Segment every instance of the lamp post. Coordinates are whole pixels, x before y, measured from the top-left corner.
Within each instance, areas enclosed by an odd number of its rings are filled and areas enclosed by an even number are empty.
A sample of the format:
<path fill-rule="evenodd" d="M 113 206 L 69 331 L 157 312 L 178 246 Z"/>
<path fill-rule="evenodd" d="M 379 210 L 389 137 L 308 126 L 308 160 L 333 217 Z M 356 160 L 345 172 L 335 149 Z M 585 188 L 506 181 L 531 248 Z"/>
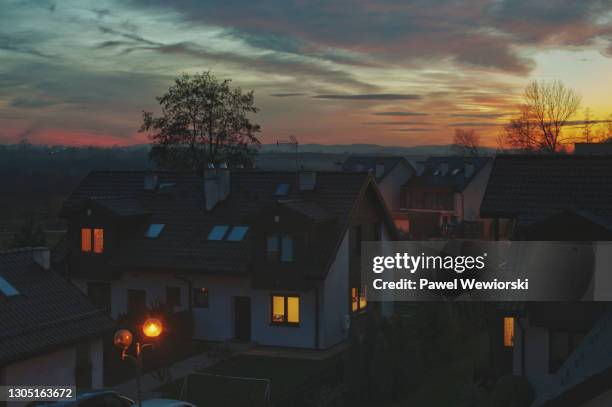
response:
<path fill-rule="evenodd" d="M 141 381 L 142 371 L 142 350 L 147 347 L 152 347 L 153 345 L 149 343 L 140 344 L 142 343 L 139 341 L 135 343 L 135 355 L 129 355 L 128 350 L 133 341 L 133 335 L 128 329 L 121 329 L 116 332 L 114 336 L 114 345 L 121 350 L 121 360 L 129 359 L 135 362 L 136 368 L 137 401 L 138 407 L 142 407 Z M 146 338 L 156 338 L 163 332 L 163 326 L 161 321 L 155 318 L 148 318 L 142 326 L 142 332 Z"/>

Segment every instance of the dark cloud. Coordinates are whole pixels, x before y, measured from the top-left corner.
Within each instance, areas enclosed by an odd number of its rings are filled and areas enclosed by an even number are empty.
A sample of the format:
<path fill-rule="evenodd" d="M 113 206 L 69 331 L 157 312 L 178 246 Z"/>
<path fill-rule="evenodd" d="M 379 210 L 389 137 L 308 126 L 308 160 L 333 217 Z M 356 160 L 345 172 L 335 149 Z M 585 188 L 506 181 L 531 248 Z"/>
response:
<path fill-rule="evenodd" d="M 270 96 L 277 97 L 291 97 L 302 96 L 306 95 L 306 93 L 302 93 L 297 92 L 293 93 L 276 93 L 270 94 Z"/>
<path fill-rule="evenodd" d="M 499 123 L 491 122 L 456 122 L 454 123 L 450 123 L 447 125 L 454 127 L 486 127 L 497 126 L 501 125 Z"/>
<path fill-rule="evenodd" d="M 378 112 L 372 113 L 372 115 L 383 116 L 427 116 L 431 114 L 427 113 L 419 112 L 403 111 L 391 111 L 387 112 Z"/>
<path fill-rule="evenodd" d="M 325 99 L 354 100 L 381 101 L 406 100 L 417 100 L 422 98 L 422 96 L 414 94 L 405 94 L 383 93 L 377 94 L 322 94 L 314 96 L 312 98 Z"/>
<path fill-rule="evenodd" d="M 58 103 L 55 101 L 36 98 L 22 97 L 17 97 L 12 100 L 10 104 L 11 107 L 19 108 L 34 109 L 55 105 Z"/>
<path fill-rule="evenodd" d="M 380 122 L 367 122 L 363 124 L 374 125 L 392 125 L 390 126 L 397 125 L 409 126 L 414 125 L 420 126 L 427 125 L 431 125 L 434 123 L 426 122 L 404 121 L 395 122 L 391 121 L 384 121 Z"/>
<path fill-rule="evenodd" d="M 438 0 L 433 3 L 427 0 L 401 2 L 390 0 L 376 3 L 368 0 L 340 0 L 332 2 L 290 2 L 276 0 L 260 3 L 243 0 L 228 0 L 221 6 L 215 1 L 194 2 L 189 0 L 166 1 L 156 0 L 159 7 L 170 7 L 181 12 L 185 20 L 195 23 L 203 22 L 226 28 L 227 32 L 258 48 L 318 56 L 325 55 L 326 50 L 339 49 L 370 56 L 375 60 L 409 65 L 417 61 L 452 60 L 464 65 L 524 74 L 535 66 L 532 60 L 519 54 L 517 46 L 554 46 L 566 47 L 588 44 L 612 34 L 612 27 L 600 18 L 611 10 L 609 0 L 587 0 L 578 2 L 571 0 L 533 1 L 527 0 Z M 150 8 L 152 1 L 134 0 L 136 4 Z M 327 53 L 331 61 L 336 53 Z"/>
<path fill-rule="evenodd" d="M 430 128 L 404 128 L 402 129 L 391 129 L 387 131 L 398 132 L 428 132 L 434 130 Z"/>
<path fill-rule="evenodd" d="M 451 114 L 447 115 L 450 117 L 463 118 L 491 118 L 489 119 L 505 117 L 511 114 L 512 113 L 486 113 L 482 112 L 484 113 L 463 113 Z"/>

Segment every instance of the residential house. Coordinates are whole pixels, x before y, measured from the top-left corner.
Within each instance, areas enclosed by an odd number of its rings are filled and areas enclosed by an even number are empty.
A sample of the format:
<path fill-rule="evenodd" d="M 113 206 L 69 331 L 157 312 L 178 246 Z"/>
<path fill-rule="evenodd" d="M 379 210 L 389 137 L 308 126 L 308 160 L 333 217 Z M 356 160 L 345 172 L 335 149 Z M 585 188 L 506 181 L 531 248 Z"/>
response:
<path fill-rule="evenodd" d="M 401 186 L 400 209 L 397 216 L 403 218 L 406 224 L 404 229 L 412 239 L 423 239 L 441 237 L 487 238 L 490 233 L 490 222 L 479 217 L 479 209 L 491 169 L 492 159 L 487 157 L 437 156 L 433 156 L 417 164 L 417 174 Z"/>
<path fill-rule="evenodd" d="M 99 388 L 103 386 L 103 355 L 102 336 L 111 334 L 115 324 L 105 311 L 95 308 L 82 293 L 62 276 L 50 269 L 49 250 L 45 248 L 35 248 L 0 252 L 0 385 L 39 385 L 76 386 L 80 388 Z"/>
<path fill-rule="evenodd" d="M 495 226 L 504 220 L 510 220 L 506 235 L 500 237 L 516 240 L 551 241 L 612 241 L 612 156 L 566 155 L 501 155 L 496 157 L 481 208 L 481 216 L 492 219 Z M 503 307 L 498 331 L 510 356 L 512 372 L 528 379 L 536 389 L 538 396 L 550 392 L 550 381 L 559 380 L 559 375 L 569 375 L 574 368 L 568 367 L 569 359 L 576 349 L 584 346 L 584 338 L 593 328 L 595 322 L 603 315 L 604 307 L 598 303 L 588 302 L 572 303 L 530 303 L 523 305 L 515 305 L 513 312 Z M 609 275 L 609 250 L 599 250 L 599 244 L 594 252 L 596 268 L 604 268 Z M 568 405 L 581 406 L 577 401 Z M 563 383 L 568 386 L 568 381 L 564 378 Z M 595 357 L 608 357 L 602 354 Z"/>
<path fill-rule="evenodd" d="M 405 231 L 408 225 L 406 219 L 400 214 L 401 202 L 401 186 L 403 185 L 416 174 L 415 169 L 405 157 L 401 156 L 363 156 L 351 155 L 344 163 L 342 167 L 344 171 L 369 171 L 375 178 L 379 189 L 387 207 L 390 211 L 396 226 L 400 231 Z"/>
<path fill-rule="evenodd" d="M 183 172 L 101 171 L 89 173 L 65 203 L 61 212 L 68 222 L 67 236 L 59 262 L 70 279 L 98 305 L 110 308 L 113 317 L 126 313 L 138 314 L 154 302 L 161 302 L 192 315 L 196 339 L 220 341 L 233 340 L 250 341 L 266 345 L 319 349 L 326 349 L 344 341 L 351 326 L 358 323 L 366 311 L 366 300 L 359 273 L 362 240 L 393 240 L 396 231 L 372 176 L 364 172 L 275 172 L 210 168 L 202 177 Z"/>

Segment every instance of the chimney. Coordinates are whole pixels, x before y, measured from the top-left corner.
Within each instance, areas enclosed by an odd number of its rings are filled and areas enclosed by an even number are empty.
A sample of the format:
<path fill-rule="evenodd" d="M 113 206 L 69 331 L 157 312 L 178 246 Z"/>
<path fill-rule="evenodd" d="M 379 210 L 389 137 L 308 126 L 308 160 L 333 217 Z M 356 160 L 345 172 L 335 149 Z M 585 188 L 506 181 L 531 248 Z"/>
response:
<path fill-rule="evenodd" d="M 299 191 L 310 191 L 314 190 L 316 183 L 316 172 L 312 171 L 301 171 L 299 174 Z"/>
<path fill-rule="evenodd" d="M 147 191 L 154 191 L 157 187 L 157 183 L 158 179 L 157 175 L 151 172 L 146 172 L 144 176 L 144 190 Z"/>
<path fill-rule="evenodd" d="M 230 170 L 228 169 L 226 164 L 221 164 L 217 170 L 214 165 L 215 164 L 209 163 L 206 170 L 204 172 L 204 184 L 205 202 L 206 210 L 210 211 L 221 201 L 225 200 L 229 194 L 230 188 Z"/>
<path fill-rule="evenodd" d="M 230 171 L 225 163 L 221 163 L 217 172 L 219 186 L 218 184 L 219 196 L 219 200 L 225 200 L 229 194 L 230 190 Z"/>
<path fill-rule="evenodd" d="M 475 170 L 475 168 L 474 164 L 469 163 L 465 165 L 465 176 L 466 178 L 470 178 L 473 174 Z"/>
<path fill-rule="evenodd" d="M 441 173 L 440 175 L 444 176 L 445 175 L 448 173 L 449 166 L 448 163 L 441 163 L 440 167 Z"/>
<path fill-rule="evenodd" d="M 32 253 L 34 262 L 41 266 L 43 269 L 48 270 L 50 269 L 50 252 L 49 248 L 45 247 L 36 247 L 32 249 Z"/>

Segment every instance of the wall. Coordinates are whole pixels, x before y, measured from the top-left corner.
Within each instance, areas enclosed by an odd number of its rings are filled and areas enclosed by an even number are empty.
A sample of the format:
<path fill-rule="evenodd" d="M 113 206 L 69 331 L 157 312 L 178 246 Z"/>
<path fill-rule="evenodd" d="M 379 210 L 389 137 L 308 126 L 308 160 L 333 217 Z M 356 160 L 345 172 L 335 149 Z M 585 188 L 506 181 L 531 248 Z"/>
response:
<path fill-rule="evenodd" d="M 388 209 L 392 211 L 396 211 L 400 209 L 401 195 L 401 186 L 407 182 L 414 174 L 414 171 L 402 162 L 399 162 L 385 177 L 378 185 L 378 187 L 383 197 Z"/>
<path fill-rule="evenodd" d="M 323 292 L 321 297 L 320 316 L 320 348 L 328 348 L 346 339 L 348 332 L 345 328 L 345 317 L 350 314 L 349 309 L 349 278 L 348 274 L 349 268 L 349 232 L 344 235 L 339 249 L 323 286 Z"/>
<path fill-rule="evenodd" d="M 480 208 L 482 201 L 488 182 L 492 168 L 492 164 L 493 160 L 489 160 L 485 167 L 481 169 L 463 191 L 455 196 L 456 207 L 455 215 L 464 220 L 471 221 L 475 221 L 480 220 Z M 463 195 L 463 199 L 461 199 L 461 194 Z"/>
<path fill-rule="evenodd" d="M 525 352 L 524 359 L 525 363 L 524 376 L 533 384 L 538 383 L 545 378 L 549 376 L 549 334 L 547 328 L 541 327 L 531 327 L 527 325 L 527 319 L 521 319 L 521 323 L 525 328 Z M 517 325 L 515 328 L 515 345 L 513 355 L 513 373 L 520 376 L 521 375 L 522 347 L 523 342 L 521 336 L 521 331 Z"/>

